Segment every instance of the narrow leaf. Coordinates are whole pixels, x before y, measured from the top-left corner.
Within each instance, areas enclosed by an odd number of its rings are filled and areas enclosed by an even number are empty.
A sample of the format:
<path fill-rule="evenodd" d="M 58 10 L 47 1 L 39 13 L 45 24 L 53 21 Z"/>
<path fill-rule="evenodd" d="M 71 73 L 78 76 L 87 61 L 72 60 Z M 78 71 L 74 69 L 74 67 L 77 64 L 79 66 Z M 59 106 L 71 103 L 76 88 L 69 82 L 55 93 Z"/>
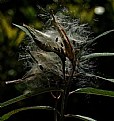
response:
<path fill-rule="evenodd" d="M 69 95 L 75 93 L 83 93 L 88 94 L 99 95 L 103 96 L 114 97 L 114 91 L 111 91 L 99 89 L 88 87 L 86 88 L 80 88 L 76 90 L 69 93 Z"/>
<path fill-rule="evenodd" d="M 105 80 L 111 82 L 113 82 L 114 84 L 114 79 L 109 79 L 99 76 L 92 74 L 90 74 L 86 73 L 86 76 L 94 77 Z"/>
<path fill-rule="evenodd" d="M 84 121 L 97 121 L 93 119 L 92 118 L 80 115 L 67 114 L 67 115 L 64 116 L 67 117 L 71 117 L 80 119 Z"/>
<path fill-rule="evenodd" d="M 91 53 L 93 54 L 89 54 L 81 57 L 81 60 L 89 59 L 97 57 L 101 57 L 114 56 L 114 53 Z"/>
<path fill-rule="evenodd" d="M 110 30 L 108 31 L 107 31 L 101 34 L 89 41 L 83 46 L 78 55 L 80 56 L 81 52 L 86 48 L 92 44 L 97 40 L 102 37 L 107 35 L 108 34 L 112 32 L 114 32 L 114 30 Z"/>
<path fill-rule="evenodd" d="M 0 103 L 0 108 L 2 108 L 9 105 L 22 100 L 27 98 L 28 97 L 32 95 L 32 93 L 26 93 L 28 94 L 24 94 L 17 97 L 9 100 L 2 103 Z"/>
<path fill-rule="evenodd" d="M 63 90 L 59 90 L 52 88 L 47 88 L 43 89 L 39 89 L 35 91 L 27 93 L 28 94 L 24 94 L 17 97 L 9 100 L 2 103 L 0 103 L 0 108 L 3 108 L 4 107 L 12 104 L 20 101 L 30 97 L 38 95 L 43 93 L 55 91 L 60 91 L 60 92 Z"/>
<path fill-rule="evenodd" d="M 13 110 L 5 114 L 1 117 L 0 116 L 0 121 L 4 121 L 11 117 L 13 115 L 20 112 L 21 111 L 27 110 L 36 109 L 49 110 L 55 110 L 55 109 L 49 106 L 33 106 L 31 107 L 25 107 L 18 109 Z"/>
<path fill-rule="evenodd" d="M 114 30 L 111 30 L 107 31 L 99 35 L 90 41 L 88 41 L 88 42 L 85 46 L 84 48 L 90 45 L 95 41 L 100 38 L 112 32 L 114 32 Z"/>

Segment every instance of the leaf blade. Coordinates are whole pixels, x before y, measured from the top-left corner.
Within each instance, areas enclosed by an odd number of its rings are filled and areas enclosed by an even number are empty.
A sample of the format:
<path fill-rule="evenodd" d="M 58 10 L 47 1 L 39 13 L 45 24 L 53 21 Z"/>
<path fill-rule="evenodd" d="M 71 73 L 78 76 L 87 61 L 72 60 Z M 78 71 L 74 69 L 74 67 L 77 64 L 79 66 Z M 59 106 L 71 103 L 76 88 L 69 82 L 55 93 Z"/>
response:
<path fill-rule="evenodd" d="M 101 79 L 114 83 L 114 79 L 111 79 L 103 77 L 97 75 L 86 73 L 86 76 L 93 77 Z"/>
<path fill-rule="evenodd" d="M 99 89 L 88 87 L 86 88 L 80 88 L 76 90 L 69 93 L 69 95 L 73 94 L 74 93 L 79 93 L 90 94 L 103 96 L 114 97 L 114 92 L 112 91 L 105 90 Z"/>
<path fill-rule="evenodd" d="M 36 91 L 30 92 L 26 94 L 23 94 L 15 98 L 9 100 L 2 103 L 0 103 L 0 108 L 3 108 L 4 107 L 12 104 L 20 101 L 28 98 L 34 96 L 42 94 L 48 92 L 57 91 L 61 91 L 59 92 L 63 91 L 63 90 L 51 88 L 47 88 L 45 89 L 40 89 L 39 91 L 39 89 Z"/>
<path fill-rule="evenodd" d="M 81 57 L 81 60 L 92 59 L 90 58 L 101 57 L 105 57 L 114 56 L 114 53 L 91 53 L 93 54 L 89 54 Z"/>
<path fill-rule="evenodd" d="M 89 117 L 80 115 L 66 114 L 68 115 L 65 115 L 65 117 L 71 117 L 80 119 L 84 121 L 97 121 Z"/>
<path fill-rule="evenodd" d="M 25 107 L 13 110 L 5 114 L 1 117 L 0 116 L 0 121 L 4 121 L 11 117 L 13 115 L 22 111 L 29 110 L 33 109 L 31 110 L 35 109 L 48 110 L 55 110 L 55 109 L 49 106 L 34 106 L 30 107 Z"/>
<path fill-rule="evenodd" d="M 114 32 L 114 29 L 111 30 L 107 31 L 106 31 L 96 37 L 88 42 L 84 47 L 84 48 L 90 45 L 98 39 L 112 32 Z"/>

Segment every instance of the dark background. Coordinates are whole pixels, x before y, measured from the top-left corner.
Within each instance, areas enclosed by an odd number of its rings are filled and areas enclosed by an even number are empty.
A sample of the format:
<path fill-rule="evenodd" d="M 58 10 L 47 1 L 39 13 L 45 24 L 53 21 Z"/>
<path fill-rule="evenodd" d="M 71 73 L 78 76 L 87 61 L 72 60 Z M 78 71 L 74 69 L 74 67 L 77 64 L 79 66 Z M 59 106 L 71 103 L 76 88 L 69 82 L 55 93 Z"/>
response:
<path fill-rule="evenodd" d="M 57 2 L 53 0 L 14 0 L 16 1 L 10 0 L 0 0 L 0 103 L 17 96 L 21 94 L 20 92 L 16 90 L 15 86 L 13 84 L 9 85 L 5 85 L 5 81 L 17 79 L 22 77 L 26 71 L 26 70 L 23 66 L 22 62 L 18 61 L 19 49 L 20 44 L 21 44 L 24 37 L 24 33 L 23 33 L 13 26 L 12 23 L 20 24 L 25 23 L 28 25 L 32 25 L 36 28 L 40 30 L 42 29 L 42 23 L 38 16 L 39 12 L 37 6 L 39 5 L 45 8 L 49 8 L 50 7 L 57 11 L 62 7 L 66 7 L 69 9 L 69 13 L 76 18 L 80 18 L 80 23 L 88 23 L 94 36 L 96 36 L 104 32 L 114 28 L 114 0 L 61 0 Z M 89 116 L 99 121 L 114 121 L 113 111 L 114 107 L 114 98 L 110 98 L 98 96 L 91 96 L 83 94 L 73 94 L 69 100 L 67 112 L 69 113 L 78 114 L 82 115 Z M 53 111 L 44 111 L 30 110 L 24 112 L 24 111 L 13 116 L 8 121 L 17 121 L 24 120 L 28 121 L 39 120 L 53 120 Z M 2 114 L 11 110 L 17 108 L 25 106 L 40 105 L 47 105 L 54 106 L 54 101 L 50 94 L 44 94 L 44 95 L 25 100 L 2 109 Z M 99 58 L 96 62 L 97 67 L 95 71 L 100 75 L 102 75 L 108 78 L 114 78 L 114 58 L 110 57 L 111 58 Z M 113 45 L 114 38 L 114 32 L 113 32 L 99 39 L 94 47 L 94 52 L 114 52 L 114 43 Z M 97 86 L 102 89 L 105 89 L 114 91 L 114 84 L 112 83 L 106 82 L 102 80 L 98 80 L 101 82 Z M 100 15 L 94 12 L 94 11 L 97 6 L 101 6 L 106 10 Z M 74 121 L 69 118 L 67 121 Z"/>

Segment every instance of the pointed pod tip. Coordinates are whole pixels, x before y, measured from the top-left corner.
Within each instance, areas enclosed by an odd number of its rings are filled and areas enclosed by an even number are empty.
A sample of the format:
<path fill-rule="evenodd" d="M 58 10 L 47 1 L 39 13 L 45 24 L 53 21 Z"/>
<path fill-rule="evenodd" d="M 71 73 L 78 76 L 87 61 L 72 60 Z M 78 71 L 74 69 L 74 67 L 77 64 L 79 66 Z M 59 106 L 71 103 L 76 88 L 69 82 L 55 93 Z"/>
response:
<path fill-rule="evenodd" d="M 24 27 L 27 26 L 25 23 L 22 24 Z"/>
<path fill-rule="evenodd" d="M 12 25 L 16 26 L 15 22 L 14 24 L 13 22 Z"/>

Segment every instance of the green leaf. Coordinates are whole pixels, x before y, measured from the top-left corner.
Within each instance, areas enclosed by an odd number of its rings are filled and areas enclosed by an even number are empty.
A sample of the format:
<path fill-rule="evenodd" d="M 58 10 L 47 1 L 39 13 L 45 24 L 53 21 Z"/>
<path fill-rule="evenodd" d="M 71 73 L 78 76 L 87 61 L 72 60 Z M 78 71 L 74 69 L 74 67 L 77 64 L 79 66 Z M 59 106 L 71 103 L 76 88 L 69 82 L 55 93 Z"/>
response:
<path fill-rule="evenodd" d="M 24 94 L 17 97 L 9 100 L 2 103 L 0 103 L 0 108 L 2 108 L 9 105 L 22 100 L 32 96 L 33 95 L 30 91 L 30 93 Z"/>
<path fill-rule="evenodd" d="M 83 93 L 88 94 L 99 95 L 103 96 L 114 97 L 114 92 L 112 91 L 105 90 L 99 89 L 88 87 L 86 88 L 80 88 L 76 90 L 69 93 L 69 95 L 73 94 L 74 93 Z"/>
<path fill-rule="evenodd" d="M 92 74 L 90 74 L 86 73 L 86 76 L 94 77 L 108 81 L 114 83 L 114 79 L 110 79 L 99 76 Z"/>
<path fill-rule="evenodd" d="M 90 45 L 95 41 L 100 38 L 112 32 L 114 32 L 114 30 L 111 30 L 107 31 L 99 35 L 93 39 L 89 41 L 88 42 L 84 47 L 84 48 Z"/>
<path fill-rule="evenodd" d="M 91 53 L 93 54 L 89 54 L 81 57 L 81 60 L 89 59 L 97 57 L 101 57 L 114 56 L 114 53 Z"/>
<path fill-rule="evenodd" d="M 0 116 L 0 121 L 4 121 L 11 117 L 13 115 L 21 111 L 27 110 L 36 109 L 49 110 L 55 110 L 55 109 L 49 106 L 34 106 L 30 107 L 25 107 L 18 109 L 13 110 L 5 114 L 1 117 Z"/>
<path fill-rule="evenodd" d="M 55 91 L 60 91 L 61 93 L 62 90 L 57 89 L 59 90 L 52 88 L 47 88 L 43 89 L 39 89 L 35 91 L 32 91 L 26 94 L 21 95 L 15 98 L 9 100 L 2 103 L 0 103 L 0 108 L 3 108 L 4 107 L 12 104 L 20 101 L 30 97 L 38 95 L 43 93 Z"/>
<path fill-rule="evenodd" d="M 114 30 L 111 30 L 107 31 L 99 35 L 86 43 L 82 48 L 78 54 L 80 58 L 80 56 L 82 51 L 93 43 L 98 39 L 112 32 L 114 32 Z"/>
<path fill-rule="evenodd" d="M 80 115 L 67 114 L 67 115 L 64 116 L 67 117 L 71 117 L 80 119 L 84 121 L 97 121 L 93 119 L 92 118 Z"/>

